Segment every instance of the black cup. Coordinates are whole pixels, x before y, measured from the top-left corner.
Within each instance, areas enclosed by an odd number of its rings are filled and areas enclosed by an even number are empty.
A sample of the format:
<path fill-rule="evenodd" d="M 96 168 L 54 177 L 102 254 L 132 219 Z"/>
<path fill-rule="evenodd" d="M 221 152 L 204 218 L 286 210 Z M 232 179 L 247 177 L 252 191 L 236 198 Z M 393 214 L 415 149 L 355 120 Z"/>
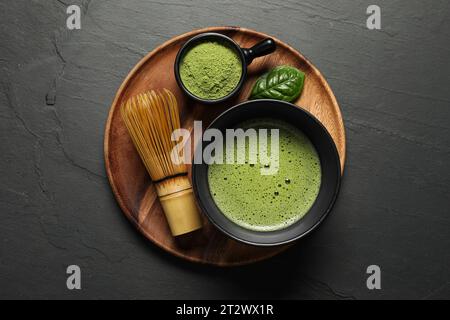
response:
<path fill-rule="evenodd" d="M 276 47 L 275 41 L 268 37 L 250 48 L 242 48 L 232 39 L 220 33 L 202 33 L 190 39 L 182 46 L 177 55 L 174 66 L 175 76 L 177 82 L 180 87 L 185 93 L 187 95 L 194 100 L 202 103 L 209 104 L 220 103 L 233 97 L 241 90 L 247 74 L 247 67 L 254 59 L 271 53 L 275 51 Z M 236 87 L 227 96 L 213 100 L 200 98 L 191 93 L 184 85 L 180 76 L 179 69 L 181 61 L 187 51 L 203 41 L 219 41 L 234 49 L 239 56 L 242 64 L 242 72 L 240 80 Z"/>
<path fill-rule="evenodd" d="M 236 128 L 240 122 L 257 118 L 272 118 L 282 120 L 300 129 L 310 139 L 318 153 L 322 170 L 321 184 L 318 195 L 312 206 L 303 218 L 286 228 L 274 231 L 262 232 L 250 230 L 237 225 L 223 214 L 214 201 L 209 187 L 208 176 L 208 167 L 207 163 L 193 164 L 192 171 L 193 187 L 200 207 L 212 223 L 220 230 L 236 240 L 249 244 L 261 246 L 273 246 L 288 243 L 307 235 L 321 223 L 331 210 L 338 193 L 341 178 L 340 159 L 334 142 L 327 130 L 317 119 L 308 112 L 290 103 L 268 99 L 244 102 L 226 111 L 214 120 L 208 128 L 215 128 L 225 134 L 226 129 Z M 209 143 L 203 142 L 202 153 Z"/>

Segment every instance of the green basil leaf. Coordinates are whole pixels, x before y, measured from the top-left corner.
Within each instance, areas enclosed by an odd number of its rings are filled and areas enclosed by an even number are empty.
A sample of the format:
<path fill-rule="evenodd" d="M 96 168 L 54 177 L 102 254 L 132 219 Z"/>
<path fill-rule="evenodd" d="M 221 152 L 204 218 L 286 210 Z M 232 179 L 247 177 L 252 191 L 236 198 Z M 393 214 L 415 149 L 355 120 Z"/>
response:
<path fill-rule="evenodd" d="M 299 97 L 303 89 L 305 74 L 296 68 L 286 65 L 278 66 L 262 76 L 257 80 L 251 92 L 250 99 L 264 99 L 266 98 L 286 101 L 291 102 Z"/>

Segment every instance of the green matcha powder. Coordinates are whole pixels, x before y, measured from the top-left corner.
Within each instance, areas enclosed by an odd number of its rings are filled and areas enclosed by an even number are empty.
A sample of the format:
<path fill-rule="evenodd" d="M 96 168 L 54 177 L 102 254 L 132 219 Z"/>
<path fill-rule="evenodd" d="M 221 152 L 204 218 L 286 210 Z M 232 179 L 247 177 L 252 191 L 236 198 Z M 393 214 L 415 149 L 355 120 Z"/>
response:
<path fill-rule="evenodd" d="M 180 74 L 181 80 L 189 92 L 198 97 L 203 99 L 214 100 L 222 98 L 231 93 L 236 87 L 241 79 L 242 71 L 242 65 L 240 57 L 235 50 L 224 44 L 219 42 L 202 42 L 189 50 L 182 59 L 180 66 Z"/>

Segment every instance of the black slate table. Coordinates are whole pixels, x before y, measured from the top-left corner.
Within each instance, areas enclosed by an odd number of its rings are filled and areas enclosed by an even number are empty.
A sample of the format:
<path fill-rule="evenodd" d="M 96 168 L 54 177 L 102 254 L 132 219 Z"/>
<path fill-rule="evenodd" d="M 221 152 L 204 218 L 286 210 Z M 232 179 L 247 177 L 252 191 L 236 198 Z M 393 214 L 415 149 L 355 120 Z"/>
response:
<path fill-rule="evenodd" d="M 381 9 L 381 30 L 368 30 L 366 8 L 375 1 L 237 1 L 233 0 L 159 1 L 138 0 L 38 1 L 0 1 L 0 82 L 0 298 L 162 298 L 325 298 L 329 299 L 364 298 L 450 298 L 450 199 L 449 194 L 450 172 L 450 5 L 448 1 L 376 1 Z M 281 255 L 261 263 L 244 267 L 223 269 L 192 264 L 170 256 L 140 236 L 123 216 L 114 199 L 105 175 L 103 157 L 103 133 L 108 111 L 116 90 L 128 72 L 146 53 L 173 36 L 198 28 L 215 25 L 238 25 L 271 34 L 299 49 L 320 69 L 328 80 L 342 108 L 347 134 L 347 162 L 341 192 L 333 212 L 318 230 Z M 82 269 L 82 290 L 66 289 L 66 267 L 75 264 Z M 66 8 L 71 3 L 81 7 L 81 30 L 68 30 Z M 366 269 L 370 264 L 381 267 L 381 290 L 368 290 Z"/>

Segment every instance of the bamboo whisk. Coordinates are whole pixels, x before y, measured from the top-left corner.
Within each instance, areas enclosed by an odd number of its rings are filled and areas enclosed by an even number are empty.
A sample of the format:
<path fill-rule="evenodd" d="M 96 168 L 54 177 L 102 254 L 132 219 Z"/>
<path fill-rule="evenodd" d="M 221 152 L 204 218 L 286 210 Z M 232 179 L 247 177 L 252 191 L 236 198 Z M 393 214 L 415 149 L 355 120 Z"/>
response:
<path fill-rule="evenodd" d="M 131 98 L 121 105 L 121 115 L 133 142 L 151 178 L 155 184 L 156 190 L 170 227 L 172 234 L 176 236 L 199 229 L 202 225 L 200 216 L 195 203 L 192 187 L 187 176 L 187 166 L 179 160 L 181 149 L 173 153 L 174 160 L 178 160 L 175 164 L 171 156 L 173 150 L 178 147 L 177 143 L 171 140 L 172 131 L 180 128 L 179 112 L 177 101 L 173 93 L 165 89 L 161 92 L 149 91 Z"/>

